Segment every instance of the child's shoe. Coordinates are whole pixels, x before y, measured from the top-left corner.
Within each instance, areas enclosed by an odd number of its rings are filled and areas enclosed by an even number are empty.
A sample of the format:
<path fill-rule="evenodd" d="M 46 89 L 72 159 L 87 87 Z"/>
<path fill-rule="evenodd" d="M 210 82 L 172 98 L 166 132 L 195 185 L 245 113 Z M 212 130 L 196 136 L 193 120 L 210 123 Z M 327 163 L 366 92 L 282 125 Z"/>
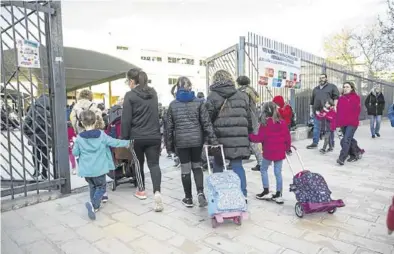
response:
<path fill-rule="evenodd" d="M 272 196 L 272 200 L 276 202 L 278 204 L 283 204 L 284 202 L 284 200 L 282 196 L 281 192 L 277 191 L 275 195 Z"/>
<path fill-rule="evenodd" d="M 192 208 L 194 206 L 193 201 L 193 199 L 192 198 L 188 198 L 186 197 L 182 199 L 182 203 L 185 207 L 190 208 Z"/>
<path fill-rule="evenodd" d="M 263 192 L 261 194 L 257 194 L 256 197 L 256 199 L 263 200 L 271 200 L 273 195 L 271 194 L 273 193 L 270 193 L 268 188 L 265 188 Z"/>
<path fill-rule="evenodd" d="M 327 151 L 323 148 L 319 150 L 321 154 L 325 154 L 326 152 Z"/>
<path fill-rule="evenodd" d="M 108 194 L 106 193 L 105 192 L 102 198 L 102 202 L 105 203 L 107 203 L 109 198 L 108 199 Z"/>
<path fill-rule="evenodd" d="M 91 202 L 86 202 L 85 205 L 86 209 L 87 207 L 88 212 L 88 216 L 91 220 L 95 220 L 96 219 L 95 210 Z"/>
<path fill-rule="evenodd" d="M 147 199 L 147 197 L 145 191 L 138 191 L 135 193 L 135 197 L 136 197 L 141 200 L 143 200 Z"/>

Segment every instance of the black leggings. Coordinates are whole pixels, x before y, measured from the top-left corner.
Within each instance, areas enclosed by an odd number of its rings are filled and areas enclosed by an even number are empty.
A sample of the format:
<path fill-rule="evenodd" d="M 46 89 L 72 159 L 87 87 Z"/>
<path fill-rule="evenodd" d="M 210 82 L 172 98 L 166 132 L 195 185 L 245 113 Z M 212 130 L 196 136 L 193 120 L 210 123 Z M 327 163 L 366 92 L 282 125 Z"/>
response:
<path fill-rule="evenodd" d="M 161 145 L 161 139 L 141 139 L 139 140 L 134 140 L 134 150 L 139 162 L 141 178 L 138 176 L 138 172 L 136 172 L 136 176 L 138 184 L 140 187 L 140 191 L 145 190 L 145 179 L 144 170 L 145 156 L 146 156 L 148 167 L 150 171 L 154 193 L 158 191 L 159 193 L 161 190 L 161 170 L 159 164 L 160 153 Z"/>
<path fill-rule="evenodd" d="M 197 192 L 198 193 L 203 193 L 203 173 L 201 165 L 201 159 L 202 147 L 193 147 L 191 148 L 177 148 L 177 154 L 179 158 L 181 165 L 182 182 L 186 198 L 192 198 L 192 190 L 191 175 L 191 171 L 193 171 Z"/>
<path fill-rule="evenodd" d="M 35 169 L 35 175 L 38 175 L 40 171 L 40 167 L 41 168 L 41 172 L 43 177 L 47 177 L 47 171 L 49 170 L 48 165 L 49 167 L 49 162 L 48 164 L 50 157 L 49 152 L 47 147 L 43 146 L 39 147 L 33 147 L 33 152 L 32 156 L 33 162 Z"/>

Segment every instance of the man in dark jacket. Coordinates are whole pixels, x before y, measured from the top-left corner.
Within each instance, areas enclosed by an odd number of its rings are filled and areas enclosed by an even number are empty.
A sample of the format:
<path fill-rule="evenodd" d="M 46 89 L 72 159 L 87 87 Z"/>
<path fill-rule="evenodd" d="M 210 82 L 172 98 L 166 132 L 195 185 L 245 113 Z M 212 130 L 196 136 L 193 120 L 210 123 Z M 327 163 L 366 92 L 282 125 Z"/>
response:
<path fill-rule="evenodd" d="M 40 173 L 40 165 L 41 167 L 41 174 L 44 179 L 48 178 L 47 177 L 47 173 L 49 169 L 50 151 L 52 144 L 52 124 L 51 107 L 49 98 L 47 94 L 42 94 L 29 109 L 26 117 L 24 121 L 23 130 L 24 134 L 28 137 L 28 144 L 33 146 L 33 152 L 32 156 L 35 169 L 34 175 L 37 177 Z"/>
<path fill-rule="evenodd" d="M 382 117 L 385 106 L 385 100 L 384 96 L 381 92 L 379 87 L 374 87 L 369 94 L 365 100 L 365 106 L 367 110 L 367 113 L 370 118 L 370 129 L 372 138 L 379 137 L 380 137 L 380 131 L 381 117 Z"/>
<path fill-rule="evenodd" d="M 223 70 L 218 70 L 213 77 L 213 84 L 210 88 L 210 93 L 207 98 L 206 105 L 219 143 L 223 145 L 226 159 L 230 160 L 230 165 L 234 172 L 240 177 L 243 194 L 247 197 L 246 181 L 246 177 L 244 169 L 242 165 L 242 160 L 250 158 L 250 149 L 249 134 L 253 132 L 252 121 L 249 104 L 249 99 L 246 94 L 237 90 L 231 74 Z M 214 158 L 214 172 L 220 171 L 223 164 L 219 155 Z"/>
<path fill-rule="evenodd" d="M 325 103 L 330 99 L 334 101 L 335 105 L 335 111 L 339 95 L 339 91 L 336 85 L 328 83 L 327 76 L 326 74 L 321 74 L 319 80 L 319 85 L 313 89 L 310 105 L 310 116 L 314 119 L 313 134 L 313 143 L 307 146 L 307 149 L 314 149 L 318 147 L 318 143 L 320 139 L 320 130 L 321 122 L 315 118 L 315 112 L 318 111 L 320 112 L 324 107 Z M 331 140 L 334 140 L 334 133 L 332 132 Z"/>
<path fill-rule="evenodd" d="M 190 80 L 186 77 L 179 77 L 177 85 L 176 99 L 170 103 L 167 115 L 167 148 L 174 152 L 176 148 L 181 165 L 182 183 L 186 197 L 181 201 L 187 207 L 193 207 L 191 172 L 193 173 L 197 191 L 197 195 L 200 207 L 204 207 L 207 203 L 204 195 L 203 186 L 203 172 L 201 166 L 201 155 L 205 139 L 207 139 L 209 144 L 218 145 L 204 102 L 195 97 Z"/>

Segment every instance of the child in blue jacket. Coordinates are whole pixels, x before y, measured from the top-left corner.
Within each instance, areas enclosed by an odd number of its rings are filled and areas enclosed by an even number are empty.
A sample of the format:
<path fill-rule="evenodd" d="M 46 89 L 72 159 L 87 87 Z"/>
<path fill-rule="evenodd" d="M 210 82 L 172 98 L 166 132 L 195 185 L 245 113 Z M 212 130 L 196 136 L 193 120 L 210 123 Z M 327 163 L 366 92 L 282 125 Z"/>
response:
<path fill-rule="evenodd" d="M 95 214 L 100 207 L 102 198 L 106 191 L 106 175 L 110 170 L 114 170 L 115 167 L 110 149 L 110 147 L 128 147 L 131 141 L 114 139 L 107 135 L 101 130 L 95 129 L 96 115 L 93 111 L 86 110 L 81 113 L 81 121 L 86 131 L 80 133 L 75 140 L 72 152 L 74 156 L 79 157 L 78 164 L 78 169 L 79 176 L 84 177 L 87 182 L 88 182 L 90 191 L 90 201 L 85 204 L 88 211 L 88 215 L 90 219 L 95 220 L 96 216 Z"/>

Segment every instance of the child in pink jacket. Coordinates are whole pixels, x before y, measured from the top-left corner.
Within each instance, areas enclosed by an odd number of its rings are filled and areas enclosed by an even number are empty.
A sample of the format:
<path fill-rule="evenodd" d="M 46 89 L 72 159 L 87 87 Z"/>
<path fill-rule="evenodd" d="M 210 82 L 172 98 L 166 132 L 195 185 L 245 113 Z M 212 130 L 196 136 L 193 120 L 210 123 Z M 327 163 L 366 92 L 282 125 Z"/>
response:
<path fill-rule="evenodd" d="M 68 122 L 68 129 L 67 127 L 68 134 L 69 152 L 69 159 L 71 163 L 72 173 L 74 176 L 76 173 L 76 161 L 75 157 L 72 153 L 72 149 L 74 141 L 73 139 L 76 138 L 76 135 L 74 130 L 71 124 L 71 122 Z"/>
<path fill-rule="evenodd" d="M 272 102 L 268 102 L 263 105 L 261 124 L 257 135 L 253 134 L 249 134 L 250 141 L 254 143 L 262 143 L 263 151 L 263 158 L 260 169 L 263 186 L 263 192 L 256 195 L 256 198 L 262 200 L 272 200 L 279 204 L 283 204 L 284 202 L 282 195 L 283 190 L 282 169 L 283 160 L 286 158 L 286 152 L 290 150 L 291 144 L 291 138 L 287 123 L 283 120 L 280 119 L 276 104 Z M 274 172 L 276 180 L 276 193 L 274 194 L 269 192 L 269 182 L 267 170 L 273 161 L 274 167 Z"/>
<path fill-rule="evenodd" d="M 333 151 L 334 136 L 333 133 L 336 129 L 336 123 L 335 119 L 336 117 L 336 113 L 334 107 L 334 103 L 332 99 L 330 99 L 325 103 L 325 107 L 319 112 L 318 110 L 316 113 L 316 118 L 321 121 L 321 134 L 324 138 L 324 143 L 323 148 L 319 150 L 323 155 L 324 153 Z M 327 146 L 329 147 L 327 150 Z"/>

